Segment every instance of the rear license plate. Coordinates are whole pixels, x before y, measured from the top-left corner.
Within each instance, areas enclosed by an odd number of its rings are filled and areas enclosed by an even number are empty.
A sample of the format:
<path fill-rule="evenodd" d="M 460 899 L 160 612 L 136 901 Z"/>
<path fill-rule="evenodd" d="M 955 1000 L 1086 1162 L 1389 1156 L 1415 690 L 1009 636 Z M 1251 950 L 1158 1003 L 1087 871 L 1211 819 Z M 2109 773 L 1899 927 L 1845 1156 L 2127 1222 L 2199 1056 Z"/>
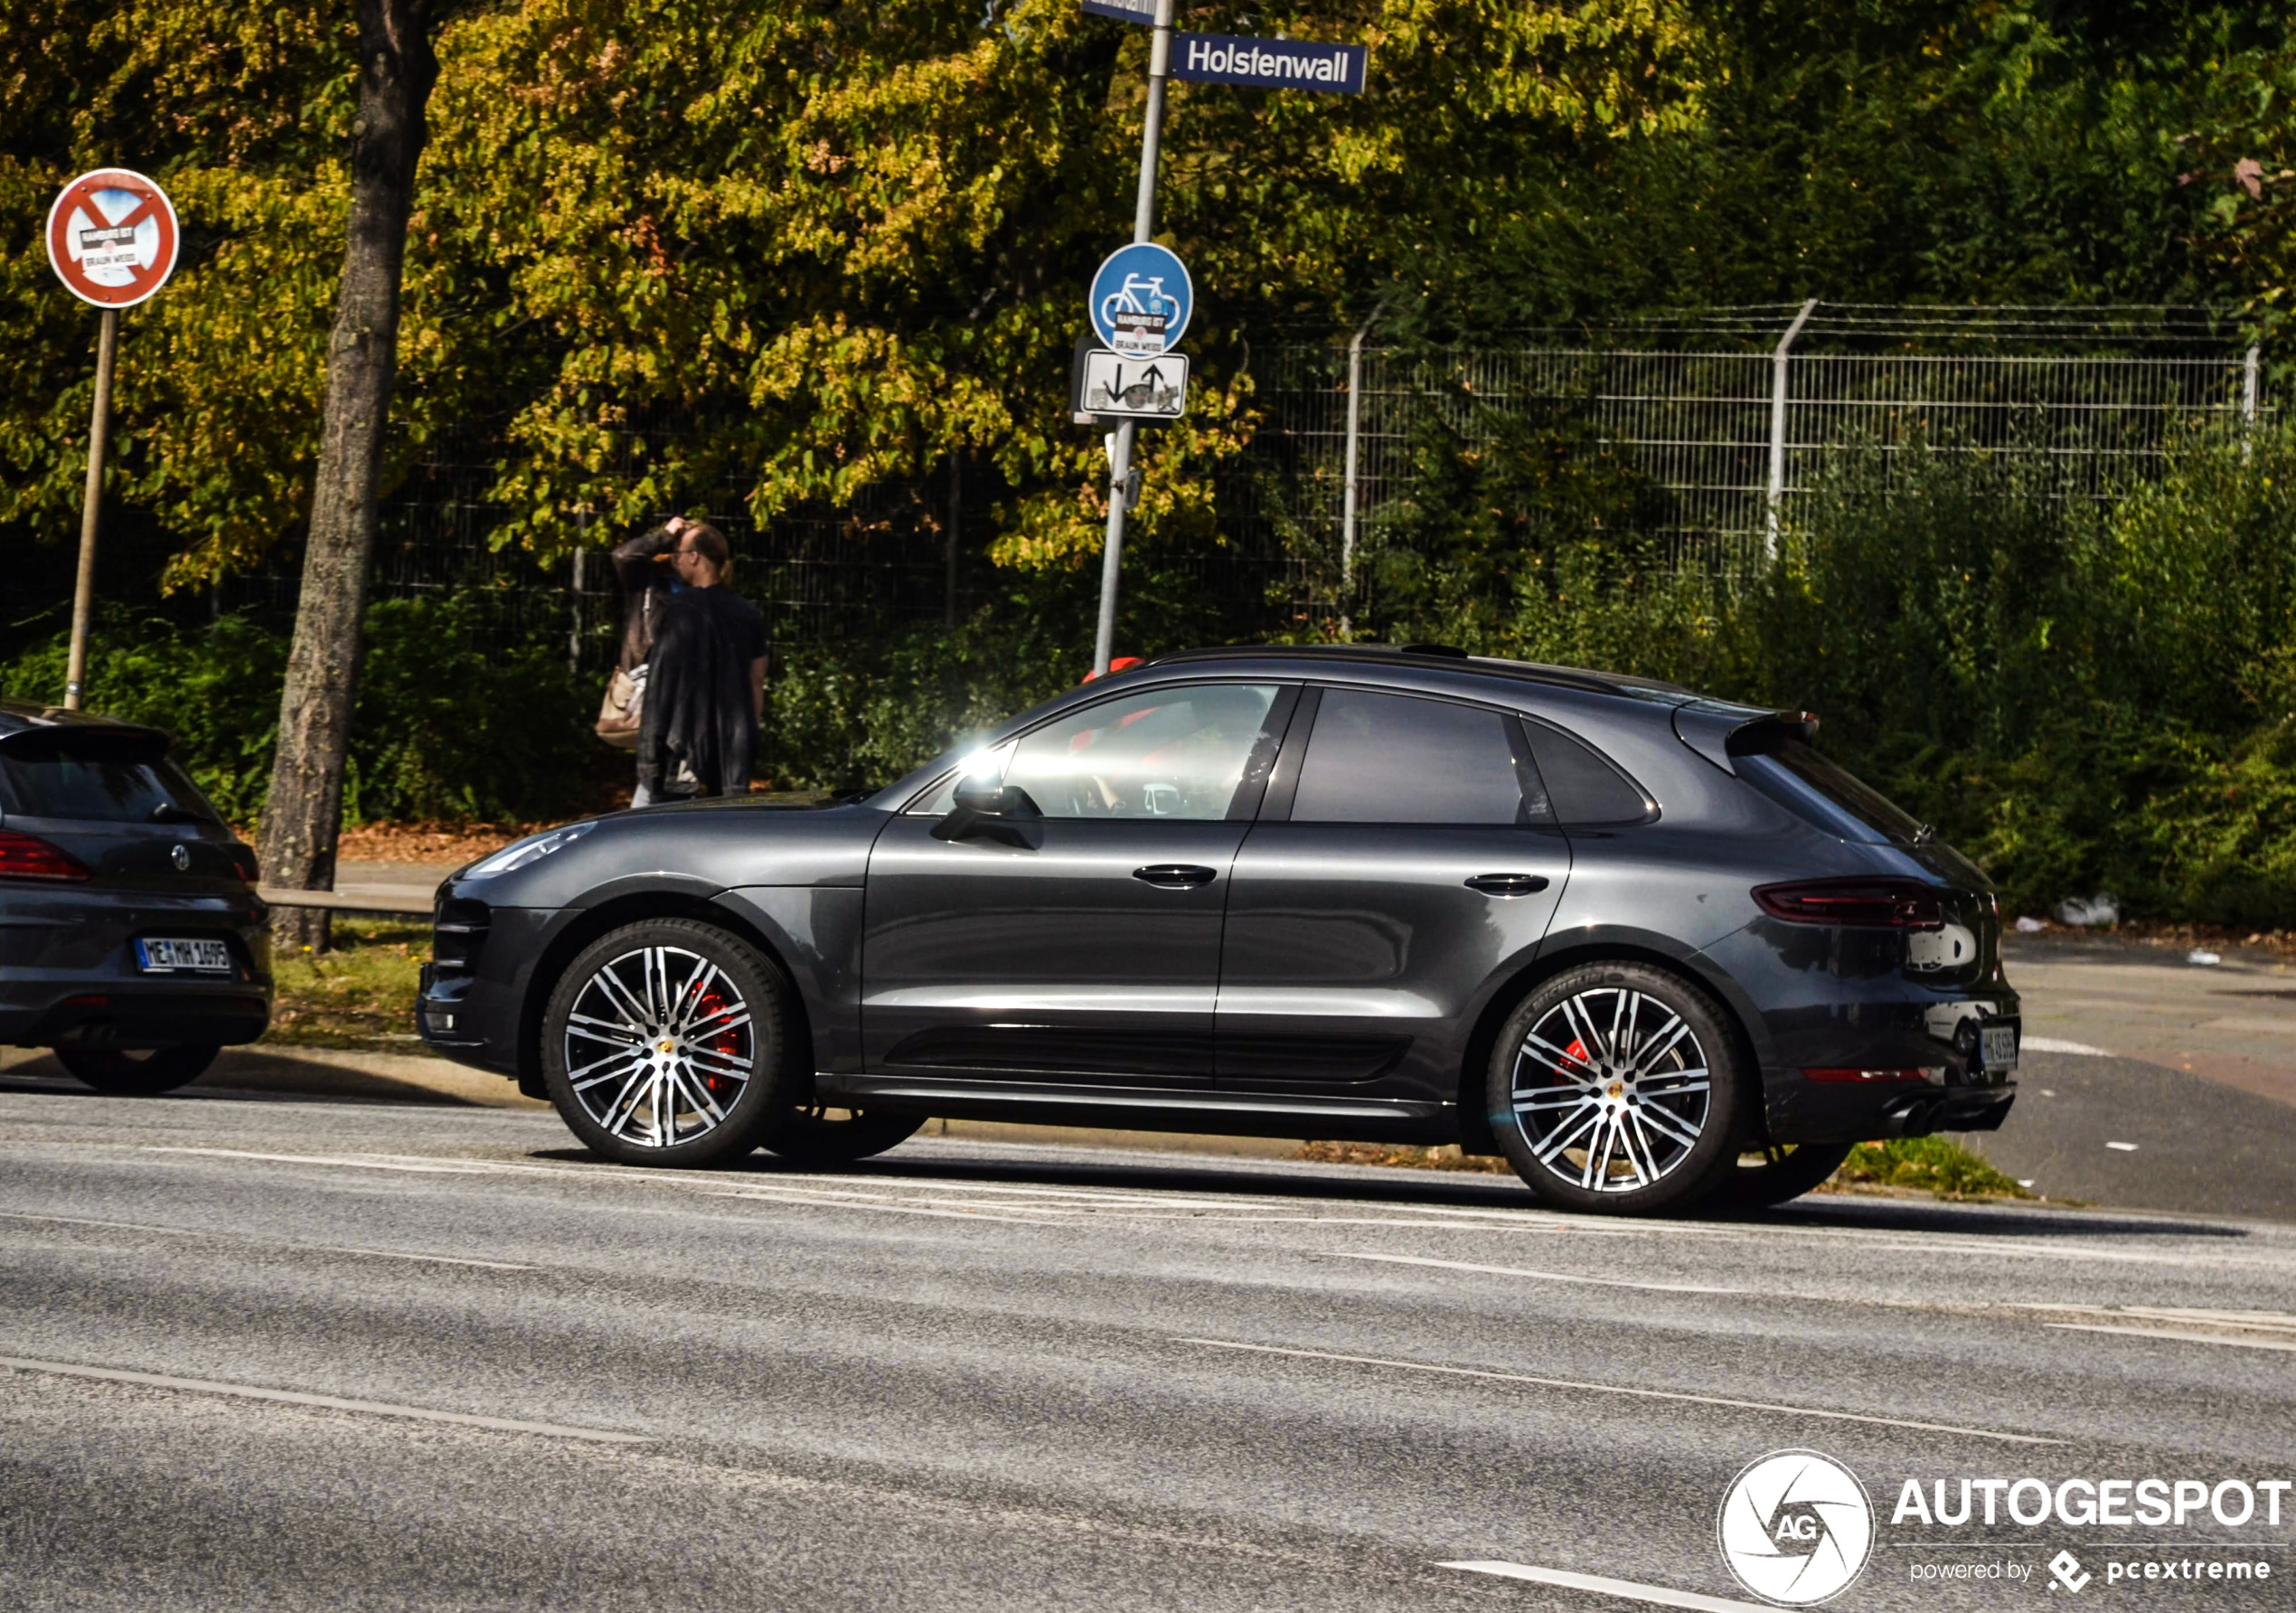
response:
<path fill-rule="evenodd" d="M 235 971 L 228 943 L 219 939 L 139 939 L 135 942 L 139 966 L 144 972 L 163 973 L 188 972 L 227 975 Z"/>
<path fill-rule="evenodd" d="M 2016 1070 L 2018 1061 L 2018 1032 L 2016 1026 L 1990 1026 L 1981 1029 L 1981 1059 L 1986 1071 L 2005 1072 Z"/>

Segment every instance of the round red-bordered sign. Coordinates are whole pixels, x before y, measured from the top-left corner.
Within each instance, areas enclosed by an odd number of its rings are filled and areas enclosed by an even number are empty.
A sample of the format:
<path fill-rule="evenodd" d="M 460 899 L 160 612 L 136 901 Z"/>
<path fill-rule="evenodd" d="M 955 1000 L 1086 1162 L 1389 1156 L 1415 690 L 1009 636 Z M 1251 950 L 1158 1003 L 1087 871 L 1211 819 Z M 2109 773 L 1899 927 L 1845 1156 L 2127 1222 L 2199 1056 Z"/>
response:
<path fill-rule="evenodd" d="M 176 216 L 169 200 L 155 183 L 132 171 L 113 168 L 92 171 L 72 181 L 57 198 L 47 219 L 46 241 L 52 266 L 67 288 L 84 301 L 103 308 L 125 308 L 140 303 L 156 293 L 170 277 L 177 260 L 180 239 Z"/>

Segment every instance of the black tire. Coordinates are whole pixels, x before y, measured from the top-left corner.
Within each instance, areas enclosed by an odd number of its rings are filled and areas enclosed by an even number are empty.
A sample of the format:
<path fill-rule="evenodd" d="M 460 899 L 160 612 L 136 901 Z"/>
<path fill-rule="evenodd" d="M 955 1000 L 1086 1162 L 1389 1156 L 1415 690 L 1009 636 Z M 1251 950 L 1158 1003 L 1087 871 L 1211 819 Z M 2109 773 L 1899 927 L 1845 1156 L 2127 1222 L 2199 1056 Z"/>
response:
<path fill-rule="evenodd" d="M 855 1109 L 835 1110 L 817 1107 L 796 1111 L 767 1135 L 764 1147 L 774 1156 L 800 1167 L 832 1167 L 847 1165 L 889 1151 L 914 1135 L 926 1122 L 927 1116 Z"/>
<path fill-rule="evenodd" d="M 1681 977 L 1648 966 L 1621 961 L 1576 967 L 1542 984 L 1509 1016 L 1494 1047 L 1486 1091 L 1491 1128 L 1507 1159 L 1537 1197 L 1559 1208 L 1612 1214 L 1654 1213 L 1692 1203 L 1710 1193 L 1724 1169 L 1735 1168 L 1740 1112 L 1751 1088 L 1724 1009 Z M 1567 1041 L 1557 1041 L 1557 1026 L 1568 1029 Z"/>
<path fill-rule="evenodd" d="M 757 948 L 721 929 L 692 920 L 655 920 L 617 929 L 583 949 L 562 972 L 547 1003 L 542 1029 L 542 1062 L 550 1099 L 570 1130 L 594 1151 L 622 1163 L 675 1168 L 710 1165 L 748 1155 L 788 1108 L 783 983 L 777 969 Z"/>
<path fill-rule="evenodd" d="M 1771 1145 L 1741 1153 L 1732 1172 L 1723 1174 L 1706 1203 L 1717 1210 L 1761 1210 L 1783 1204 L 1816 1188 L 1840 1168 L 1857 1145 L 1853 1143 Z"/>
<path fill-rule="evenodd" d="M 70 1074 L 97 1091 L 119 1096 L 150 1096 L 168 1092 L 186 1085 L 205 1072 L 221 1051 L 219 1046 L 193 1044 L 143 1050 L 63 1046 L 51 1050 Z"/>

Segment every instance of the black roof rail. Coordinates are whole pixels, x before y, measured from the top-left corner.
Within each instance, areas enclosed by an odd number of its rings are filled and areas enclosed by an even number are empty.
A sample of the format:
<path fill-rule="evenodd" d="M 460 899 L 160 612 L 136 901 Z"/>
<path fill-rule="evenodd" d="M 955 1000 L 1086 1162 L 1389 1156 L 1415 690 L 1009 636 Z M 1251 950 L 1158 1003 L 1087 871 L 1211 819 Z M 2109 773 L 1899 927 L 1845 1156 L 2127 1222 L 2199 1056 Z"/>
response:
<path fill-rule="evenodd" d="M 1662 681 L 1488 656 L 1473 656 L 1453 646 L 1414 643 L 1404 646 L 1381 644 L 1238 645 L 1203 647 L 1171 652 L 1147 659 L 1143 665 L 1157 666 L 1188 663 L 1243 659 L 1299 659 L 1379 663 L 1399 665 L 1435 661 L 1459 665 L 1461 668 L 1509 678 L 1597 693 L 1648 696 L 1654 693 L 1691 697 L 1694 692 Z"/>

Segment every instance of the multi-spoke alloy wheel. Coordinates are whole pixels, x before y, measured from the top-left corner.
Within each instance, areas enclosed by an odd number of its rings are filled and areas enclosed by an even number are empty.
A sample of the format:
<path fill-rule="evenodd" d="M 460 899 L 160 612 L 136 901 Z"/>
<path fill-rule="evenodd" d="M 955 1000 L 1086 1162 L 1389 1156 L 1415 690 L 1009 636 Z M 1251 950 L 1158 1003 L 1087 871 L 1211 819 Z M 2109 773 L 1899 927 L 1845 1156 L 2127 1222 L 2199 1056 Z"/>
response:
<path fill-rule="evenodd" d="M 1718 1165 L 1736 1161 L 1726 1141 L 1736 1115 L 1736 1061 L 1714 1006 L 1674 977 L 1640 965 L 1577 968 L 1546 984 L 1518 1010 L 1501 1034 L 1491 1069 L 1491 1120 L 1502 1148 L 1533 1190 L 1557 1202 L 1592 1209 L 1652 1210 L 1681 1202 L 1707 1189 Z"/>
<path fill-rule="evenodd" d="M 777 993 L 772 972 L 753 949 L 721 931 L 682 920 L 634 925 L 598 941 L 573 962 L 553 994 L 545 1031 L 549 1085 L 561 1115 L 584 1140 L 617 1159 L 661 1164 L 699 1164 L 750 1149 L 770 1108 L 779 1061 Z"/>

